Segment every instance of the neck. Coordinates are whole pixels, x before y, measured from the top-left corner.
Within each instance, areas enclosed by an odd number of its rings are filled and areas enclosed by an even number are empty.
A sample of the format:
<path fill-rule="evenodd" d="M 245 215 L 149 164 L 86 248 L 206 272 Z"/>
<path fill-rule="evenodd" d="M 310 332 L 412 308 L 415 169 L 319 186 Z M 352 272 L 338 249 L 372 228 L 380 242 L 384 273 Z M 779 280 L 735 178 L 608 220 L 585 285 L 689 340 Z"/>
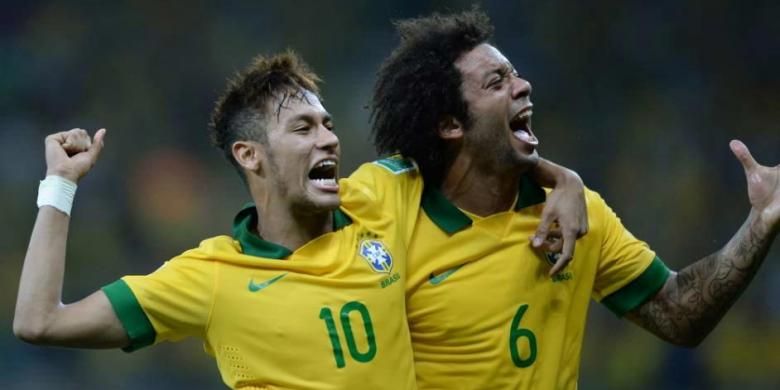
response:
<path fill-rule="evenodd" d="M 517 197 L 519 176 L 517 172 L 499 172 L 494 169 L 488 169 L 482 168 L 462 152 L 455 160 L 446 175 L 442 185 L 442 191 L 447 199 L 459 208 L 480 216 L 486 216 L 509 210 L 513 205 Z"/>
<path fill-rule="evenodd" d="M 255 227 L 256 233 L 265 240 L 281 245 L 293 251 L 310 241 L 322 235 L 333 231 L 333 214 L 332 210 L 317 212 L 302 213 L 286 201 L 280 200 L 270 196 L 258 194 L 252 194 L 258 216 L 258 221 Z"/>

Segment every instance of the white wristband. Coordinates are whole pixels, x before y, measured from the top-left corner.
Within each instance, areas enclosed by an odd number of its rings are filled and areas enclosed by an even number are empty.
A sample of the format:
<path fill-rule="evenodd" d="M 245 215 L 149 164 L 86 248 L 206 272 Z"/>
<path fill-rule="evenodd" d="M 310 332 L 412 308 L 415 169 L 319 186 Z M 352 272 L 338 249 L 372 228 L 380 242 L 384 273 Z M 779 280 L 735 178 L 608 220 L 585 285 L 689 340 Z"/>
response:
<path fill-rule="evenodd" d="M 70 216 L 72 206 L 77 186 L 77 184 L 59 176 L 50 175 L 40 182 L 37 201 L 37 207 L 47 206 L 51 206 L 61 211 Z"/>

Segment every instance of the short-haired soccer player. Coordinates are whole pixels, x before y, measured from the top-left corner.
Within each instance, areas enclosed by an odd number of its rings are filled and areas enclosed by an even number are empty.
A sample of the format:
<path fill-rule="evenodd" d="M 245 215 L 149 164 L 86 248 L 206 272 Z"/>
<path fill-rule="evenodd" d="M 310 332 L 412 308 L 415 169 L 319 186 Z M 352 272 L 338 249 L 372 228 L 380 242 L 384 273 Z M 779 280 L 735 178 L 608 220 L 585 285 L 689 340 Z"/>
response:
<path fill-rule="evenodd" d="M 780 227 L 780 168 L 757 165 L 742 142 L 732 141 L 731 148 L 745 170 L 752 209 L 743 225 L 723 248 L 677 272 L 670 271 L 645 243 L 634 238 L 597 193 L 586 190 L 590 234 L 578 240 L 575 259 L 563 272 L 550 276 L 547 256 L 532 249 L 528 238 L 538 222 L 546 193 L 524 175 L 536 163 L 538 139 L 531 127 L 531 85 L 521 77 L 504 55 L 489 42 L 493 28 L 487 16 L 479 10 L 452 15 L 437 15 L 400 21 L 397 26 L 402 42 L 382 64 L 374 90 L 372 116 L 375 143 L 380 152 L 398 152 L 415 161 L 426 183 L 415 233 L 410 244 L 407 291 L 407 307 L 419 387 L 426 389 L 575 389 L 589 297 L 673 344 L 695 346 L 711 331 L 755 275 Z"/>
<path fill-rule="evenodd" d="M 416 209 L 399 207 L 407 201 L 397 195 L 419 194 L 419 184 L 411 180 L 405 191 L 382 187 L 382 176 L 391 174 L 374 163 L 359 173 L 367 176 L 337 182 L 340 152 L 331 117 L 320 103 L 316 77 L 293 55 L 287 54 L 258 59 L 229 85 L 213 113 L 213 138 L 244 178 L 254 203 L 239 212 L 233 224 L 233 236 L 217 236 L 170 260 L 151 275 L 125 277 L 71 305 L 60 305 L 70 201 L 62 196 L 73 193 L 76 183 L 94 164 L 102 147 L 105 130 L 98 131 L 92 141 L 83 129 L 54 134 L 46 138 L 47 178 L 42 182 L 39 197 L 40 208 L 23 269 L 13 329 L 21 338 L 38 343 L 83 347 L 121 347 L 129 351 L 159 342 L 192 336 L 202 338 L 208 352 L 215 356 L 223 381 L 232 388 L 338 389 L 351 388 L 406 389 L 415 388 L 408 329 L 405 321 L 403 283 L 396 282 L 405 275 L 406 245 Z"/>
<path fill-rule="evenodd" d="M 258 60 L 229 84 L 213 113 L 211 128 L 214 142 L 242 175 L 254 203 L 240 211 L 234 220 L 233 235 L 205 239 L 197 248 L 184 252 L 147 276 L 126 276 L 74 304 L 61 304 L 69 215 L 77 183 L 97 161 L 106 132 L 100 129 L 92 140 L 81 128 L 46 137 L 47 176 L 39 188 L 39 211 L 23 267 L 14 322 L 14 332 L 24 340 L 41 344 L 97 348 L 121 347 L 130 351 L 163 341 L 193 336 L 203 339 L 207 351 L 215 357 L 224 383 L 234 388 L 333 389 L 415 389 L 410 339 L 405 315 L 404 290 L 407 247 L 418 212 L 422 188 L 414 167 L 392 158 L 364 165 L 348 179 L 337 182 L 340 151 L 331 117 L 319 101 L 317 78 L 294 54 L 288 53 Z M 569 198 L 575 210 L 583 188 L 574 186 Z"/>

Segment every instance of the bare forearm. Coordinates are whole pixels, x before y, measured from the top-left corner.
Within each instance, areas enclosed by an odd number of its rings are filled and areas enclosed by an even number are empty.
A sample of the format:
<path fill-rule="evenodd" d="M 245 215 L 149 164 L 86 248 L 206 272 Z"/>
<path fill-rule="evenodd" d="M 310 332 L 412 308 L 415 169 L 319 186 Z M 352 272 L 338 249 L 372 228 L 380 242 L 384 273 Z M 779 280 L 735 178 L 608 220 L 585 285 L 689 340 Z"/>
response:
<path fill-rule="evenodd" d="M 569 183 L 570 181 L 578 183 L 582 187 L 582 182 L 578 174 L 571 170 L 545 159 L 540 158 L 538 163 L 531 173 L 533 179 L 540 185 L 549 188 L 554 188 Z"/>
<path fill-rule="evenodd" d="M 698 345 L 717 324 L 749 284 L 766 256 L 776 233 L 761 221 L 759 213 L 752 211 L 749 217 L 728 243 L 720 250 L 692 264 L 670 278 L 662 289 L 656 296 L 629 315 L 630 319 L 664 339 L 676 344 L 690 346 Z"/>
<path fill-rule="evenodd" d="M 27 336 L 34 336 L 43 332 L 51 322 L 56 311 L 61 305 L 61 296 L 64 276 L 66 241 L 68 232 L 69 216 L 51 207 L 45 206 L 39 210 L 25 258 L 18 293 L 14 321 L 14 331 L 22 337 Z"/>

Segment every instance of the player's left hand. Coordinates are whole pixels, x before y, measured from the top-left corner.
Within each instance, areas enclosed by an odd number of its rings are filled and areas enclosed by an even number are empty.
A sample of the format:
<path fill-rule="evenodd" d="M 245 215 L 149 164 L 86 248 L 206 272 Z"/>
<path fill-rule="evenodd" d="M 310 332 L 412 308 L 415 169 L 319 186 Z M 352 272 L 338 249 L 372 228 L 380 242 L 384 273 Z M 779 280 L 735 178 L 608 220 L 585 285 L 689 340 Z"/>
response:
<path fill-rule="evenodd" d="M 748 186 L 748 196 L 752 207 L 759 215 L 761 220 L 767 224 L 766 228 L 776 232 L 780 227 L 780 165 L 770 167 L 759 164 L 755 161 L 746 145 L 738 140 L 732 140 L 729 145 L 732 151 L 744 168 Z"/>
<path fill-rule="evenodd" d="M 532 246 L 537 249 L 541 249 L 547 252 L 560 253 L 554 265 L 550 271 L 550 275 L 554 275 L 566 267 L 573 257 L 576 239 L 588 233 L 588 219 L 584 193 L 584 184 L 576 174 L 564 183 L 559 183 L 548 196 L 541 217 L 540 225 L 532 239 Z"/>

